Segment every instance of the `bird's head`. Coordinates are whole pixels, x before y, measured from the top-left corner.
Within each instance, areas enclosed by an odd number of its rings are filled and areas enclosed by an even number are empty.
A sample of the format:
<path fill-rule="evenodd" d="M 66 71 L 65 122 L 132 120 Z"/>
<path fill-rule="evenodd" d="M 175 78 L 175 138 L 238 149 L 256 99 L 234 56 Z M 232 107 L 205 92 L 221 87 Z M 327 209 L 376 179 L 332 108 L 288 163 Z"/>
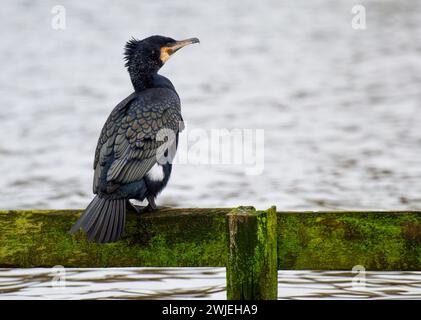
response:
<path fill-rule="evenodd" d="M 199 39 L 195 38 L 190 38 L 185 40 L 177 41 L 171 38 L 162 36 L 155 35 L 142 40 L 138 40 L 133 38 L 126 43 L 125 50 L 125 58 L 126 62 L 125 66 L 127 67 L 131 77 L 141 74 L 147 75 L 156 73 L 170 57 L 174 53 L 183 47 L 190 44 L 199 43 Z"/>

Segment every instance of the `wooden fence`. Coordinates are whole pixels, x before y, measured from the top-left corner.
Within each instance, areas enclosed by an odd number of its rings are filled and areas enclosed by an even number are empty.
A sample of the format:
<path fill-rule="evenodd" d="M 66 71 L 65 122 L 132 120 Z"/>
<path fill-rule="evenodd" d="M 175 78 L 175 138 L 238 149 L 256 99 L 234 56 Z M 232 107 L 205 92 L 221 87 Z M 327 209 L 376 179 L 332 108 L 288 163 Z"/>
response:
<path fill-rule="evenodd" d="M 350 270 L 357 265 L 362 265 L 368 270 L 421 270 L 421 211 L 352 212 L 348 211 L 322 212 L 276 212 L 275 206 L 262 212 L 250 207 L 232 208 L 210 208 L 166 209 L 141 215 L 128 213 L 125 236 L 120 242 L 106 244 L 89 243 L 81 232 L 71 236 L 67 232 L 80 214 L 82 210 L 0 210 L 0 267 L 49 267 L 60 265 L 71 267 L 139 267 L 144 266 L 167 267 L 227 267 L 227 298 L 232 299 L 277 299 L 277 269 L 304 270 Z"/>

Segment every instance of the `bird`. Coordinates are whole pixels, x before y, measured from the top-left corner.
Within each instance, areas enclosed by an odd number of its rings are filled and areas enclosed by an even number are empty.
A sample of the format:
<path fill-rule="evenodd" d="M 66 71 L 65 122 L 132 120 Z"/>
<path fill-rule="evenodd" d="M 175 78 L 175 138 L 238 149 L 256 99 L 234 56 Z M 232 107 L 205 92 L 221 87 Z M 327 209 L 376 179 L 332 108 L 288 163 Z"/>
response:
<path fill-rule="evenodd" d="M 184 127 L 179 96 L 170 80 L 157 72 L 175 52 L 188 45 L 200 42 L 198 38 L 193 38 L 177 41 L 169 37 L 155 35 L 141 40 L 132 37 L 125 45 L 124 58 L 134 91 L 114 108 L 102 128 L 95 151 L 94 164 L 93 193 L 96 195 L 70 230 L 71 235 L 82 229 L 87 236 L 88 240 L 99 243 L 115 242 L 121 239 L 124 233 L 126 213 L 130 208 L 137 212 L 141 211 L 130 203 L 131 199 L 142 201 L 147 200 L 148 204 L 142 211 L 157 211 L 156 196 L 167 186 L 172 170 L 172 164 L 178 144 L 178 136 Z"/>

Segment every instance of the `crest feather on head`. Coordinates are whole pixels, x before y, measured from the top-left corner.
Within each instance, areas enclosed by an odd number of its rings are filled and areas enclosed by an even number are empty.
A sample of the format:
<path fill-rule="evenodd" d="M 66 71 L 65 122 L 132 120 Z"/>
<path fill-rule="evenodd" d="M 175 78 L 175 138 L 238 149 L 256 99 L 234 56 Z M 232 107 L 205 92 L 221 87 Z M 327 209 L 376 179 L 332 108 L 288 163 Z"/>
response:
<path fill-rule="evenodd" d="M 126 43 L 125 47 L 124 56 L 124 60 L 126 61 L 125 66 L 125 67 L 129 67 L 130 61 L 133 56 L 140 41 L 140 40 L 137 39 L 133 37 Z"/>

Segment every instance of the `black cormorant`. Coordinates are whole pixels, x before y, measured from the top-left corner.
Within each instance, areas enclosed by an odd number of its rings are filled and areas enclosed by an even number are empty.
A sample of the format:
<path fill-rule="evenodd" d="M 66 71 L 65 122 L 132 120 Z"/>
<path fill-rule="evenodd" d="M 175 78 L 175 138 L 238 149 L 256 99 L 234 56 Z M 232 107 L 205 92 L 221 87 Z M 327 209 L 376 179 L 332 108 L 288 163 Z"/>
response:
<path fill-rule="evenodd" d="M 159 70 L 174 52 L 187 45 L 200 42 L 197 38 L 178 41 L 164 36 L 152 36 L 142 40 L 133 39 L 127 42 L 125 49 L 126 65 L 135 91 L 118 104 L 111 113 L 102 129 L 95 152 L 93 191 L 96 195 L 69 233 L 74 233 L 81 228 L 87 235 L 89 240 L 101 243 L 118 241 L 123 234 L 127 209 L 130 205 L 129 199 L 148 200 L 147 210 L 156 210 L 155 197 L 161 192 L 168 182 L 172 168 L 171 161 L 177 148 L 178 134 L 181 129 L 182 120 L 179 96 L 170 80 L 158 74 Z M 158 178 L 152 175 L 152 170 L 161 170 Z"/>

